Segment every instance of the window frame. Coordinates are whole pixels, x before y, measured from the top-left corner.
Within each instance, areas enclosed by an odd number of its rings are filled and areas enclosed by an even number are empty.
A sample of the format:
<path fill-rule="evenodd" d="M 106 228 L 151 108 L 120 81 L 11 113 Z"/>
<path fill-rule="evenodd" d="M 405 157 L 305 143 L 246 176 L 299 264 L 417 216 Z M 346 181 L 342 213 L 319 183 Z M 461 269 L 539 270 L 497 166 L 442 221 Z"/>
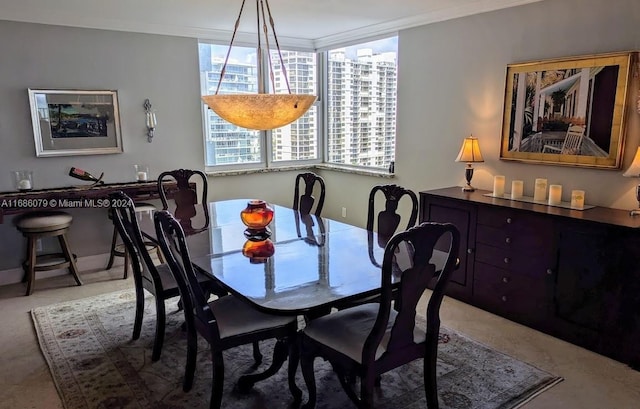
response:
<path fill-rule="evenodd" d="M 328 122 L 329 122 L 328 101 L 329 83 L 328 79 L 329 59 L 329 51 L 342 47 L 347 47 L 394 37 L 399 40 L 398 32 L 394 32 L 374 37 L 358 38 L 344 43 L 326 46 L 321 50 L 310 50 L 297 47 L 280 47 L 285 51 L 296 51 L 316 54 L 316 91 L 317 99 L 312 106 L 317 110 L 316 139 L 317 155 L 315 159 L 281 160 L 274 160 L 273 139 L 273 134 L 271 130 L 259 131 L 260 161 L 253 163 L 235 163 L 229 164 L 207 165 L 207 156 L 206 147 L 208 106 L 201 101 L 202 113 L 202 140 L 205 147 L 204 156 L 205 171 L 210 173 L 223 172 L 266 170 L 293 167 L 311 167 L 319 165 L 330 168 L 340 168 L 377 173 L 388 170 L 381 167 L 333 162 L 329 161 L 330 154 L 329 147 Z M 395 118 L 396 129 L 394 139 L 394 162 L 397 149 L 397 102 L 398 72 L 396 67 L 396 101 Z M 264 69 L 262 77 L 258 79 L 267 90 L 270 86 L 269 69 Z M 211 40 L 199 40 L 197 44 L 224 46 L 222 42 Z M 263 52 L 262 59 L 262 67 L 269 67 L 269 57 L 267 52 Z M 396 49 L 396 66 L 397 68 L 399 64 L 398 55 L 398 49 Z M 243 47 L 254 48 L 254 45 L 238 44 Z"/>
<path fill-rule="evenodd" d="M 258 135 L 260 154 L 260 160 L 253 163 L 238 163 L 207 165 L 207 157 L 206 140 L 209 130 L 207 129 L 209 108 L 201 99 L 202 126 L 202 139 L 204 146 L 204 155 L 203 159 L 206 172 L 219 172 L 261 170 L 267 169 L 282 168 L 293 166 L 310 166 L 322 163 L 324 156 L 322 145 L 323 100 L 319 90 L 322 77 L 320 76 L 319 61 L 320 53 L 313 51 L 284 48 L 285 51 L 296 51 L 316 54 L 316 94 L 318 97 L 312 106 L 316 108 L 317 123 L 315 141 L 317 153 L 315 159 L 306 159 L 279 161 L 273 160 L 273 134 L 272 130 L 258 131 Z M 270 85 L 269 69 L 263 69 L 262 78 L 257 79 L 264 89 L 269 89 Z M 262 57 L 262 67 L 269 67 L 269 56 L 267 52 L 263 52 Z M 216 41 L 204 41 L 200 40 L 198 44 L 224 46 Z M 253 48 L 252 46 L 238 45 L 247 48 Z M 202 93 L 202 84 L 199 85 Z"/>

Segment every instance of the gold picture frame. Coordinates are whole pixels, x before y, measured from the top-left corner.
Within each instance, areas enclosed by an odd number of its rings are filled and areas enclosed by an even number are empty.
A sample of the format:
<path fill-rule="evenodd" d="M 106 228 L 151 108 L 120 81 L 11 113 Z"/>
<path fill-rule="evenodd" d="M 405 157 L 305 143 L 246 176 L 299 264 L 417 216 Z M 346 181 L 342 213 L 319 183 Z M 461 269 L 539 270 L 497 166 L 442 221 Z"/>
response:
<path fill-rule="evenodd" d="M 620 169 L 625 130 L 624 125 L 624 116 L 634 52 L 615 53 L 574 57 L 567 59 L 557 59 L 507 65 L 500 159 L 545 164 L 611 169 Z"/>

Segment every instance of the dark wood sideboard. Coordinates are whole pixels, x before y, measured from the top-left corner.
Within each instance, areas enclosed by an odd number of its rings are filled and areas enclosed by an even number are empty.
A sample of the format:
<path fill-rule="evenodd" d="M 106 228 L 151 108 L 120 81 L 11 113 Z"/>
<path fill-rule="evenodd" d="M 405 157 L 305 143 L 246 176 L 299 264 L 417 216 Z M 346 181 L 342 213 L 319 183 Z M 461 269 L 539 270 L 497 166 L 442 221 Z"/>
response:
<path fill-rule="evenodd" d="M 420 192 L 420 221 L 453 222 L 461 232 L 460 267 L 454 274 L 448 288 L 448 295 L 470 304 L 628 364 L 640 371 L 640 216 L 633 217 L 625 210 L 596 207 L 581 211 L 484 196 L 488 191 L 463 192 L 460 186 Z"/>

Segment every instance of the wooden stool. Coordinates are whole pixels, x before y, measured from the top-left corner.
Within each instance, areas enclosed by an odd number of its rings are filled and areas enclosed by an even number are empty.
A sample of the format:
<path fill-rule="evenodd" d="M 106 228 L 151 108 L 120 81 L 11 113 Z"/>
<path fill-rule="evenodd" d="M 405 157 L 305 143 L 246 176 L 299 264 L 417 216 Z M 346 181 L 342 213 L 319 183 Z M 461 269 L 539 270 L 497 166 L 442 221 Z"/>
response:
<path fill-rule="evenodd" d="M 127 279 L 128 275 L 130 260 L 127 250 L 123 243 L 118 243 L 119 234 L 114 224 L 109 259 L 106 267 L 106 271 L 112 268 L 115 257 L 124 257 L 124 268 L 123 279 Z M 157 209 L 154 205 L 147 203 L 137 203 L 135 206 L 135 212 L 141 212 L 154 211 Z M 159 250 L 156 244 L 150 241 L 144 241 L 148 251 L 157 250 L 159 258 L 162 260 Z M 109 212 L 109 218 L 112 218 L 111 209 Z"/>
<path fill-rule="evenodd" d="M 33 211 L 19 216 L 14 219 L 14 223 L 19 231 L 27 238 L 27 249 L 26 258 L 23 264 L 27 286 L 26 295 L 31 295 L 33 291 L 35 282 L 35 272 L 67 268 L 74 277 L 77 285 L 82 285 L 77 269 L 75 258 L 70 249 L 66 234 L 72 222 L 72 216 L 66 212 L 58 211 Z M 46 237 L 58 237 L 62 253 L 36 255 L 36 246 L 37 240 Z"/>

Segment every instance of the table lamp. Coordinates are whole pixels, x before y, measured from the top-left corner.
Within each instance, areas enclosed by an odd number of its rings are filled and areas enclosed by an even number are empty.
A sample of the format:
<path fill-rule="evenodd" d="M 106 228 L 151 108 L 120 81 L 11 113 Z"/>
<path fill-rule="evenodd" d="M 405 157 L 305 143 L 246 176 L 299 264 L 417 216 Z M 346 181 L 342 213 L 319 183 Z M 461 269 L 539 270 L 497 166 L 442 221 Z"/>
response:
<path fill-rule="evenodd" d="M 623 174 L 623 176 L 628 177 L 640 177 L 640 147 L 638 147 L 637 151 L 631 164 Z M 638 202 L 638 209 L 631 210 L 630 213 L 631 216 L 640 215 L 640 183 L 636 188 L 636 198 Z"/>
<path fill-rule="evenodd" d="M 470 182 L 471 182 L 474 170 L 472 167 L 472 163 L 484 162 L 479 146 L 478 139 L 471 135 L 464 139 L 459 153 L 455 161 L 458 162 L 466 162 L 467 166 L 465 170 L 466 186 L 461 190 L 469 192 L 475 191 L 475 188 L 471 186 Z"/>

